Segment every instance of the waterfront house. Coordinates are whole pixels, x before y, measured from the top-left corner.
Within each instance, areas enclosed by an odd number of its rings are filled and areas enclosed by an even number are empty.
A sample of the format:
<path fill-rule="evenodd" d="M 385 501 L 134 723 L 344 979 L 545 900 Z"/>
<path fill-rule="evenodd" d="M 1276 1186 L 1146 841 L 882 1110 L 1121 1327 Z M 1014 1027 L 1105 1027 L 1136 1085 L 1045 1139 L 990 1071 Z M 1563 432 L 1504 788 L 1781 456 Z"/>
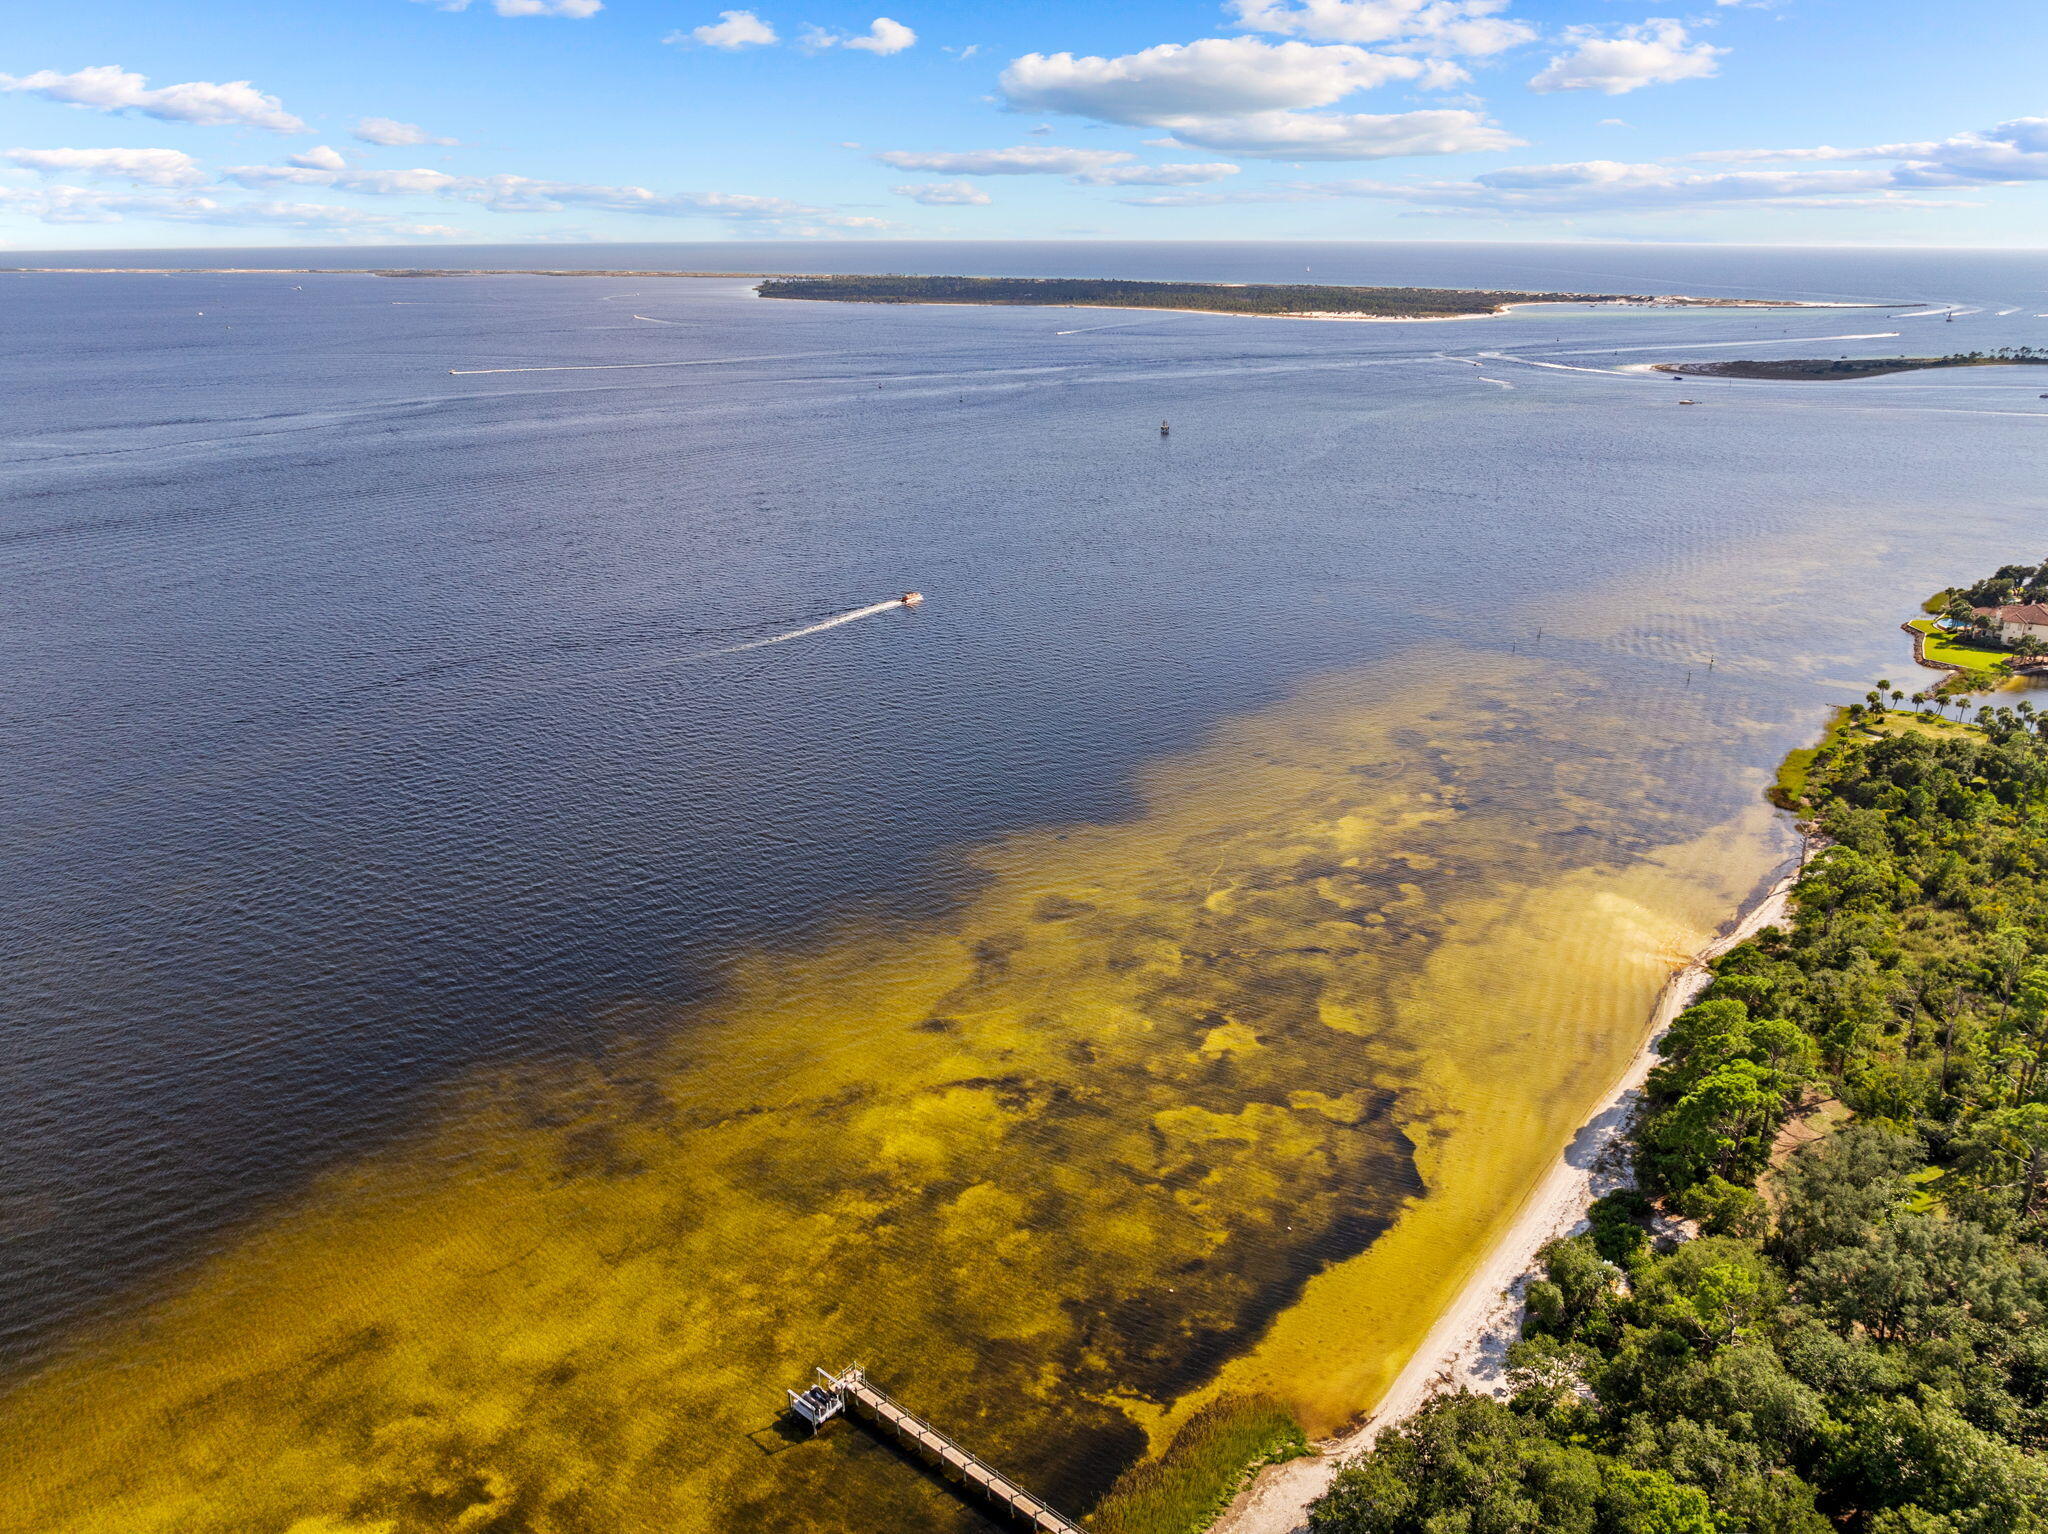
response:
<path fill-rule="evenodd" d="M 2033 638 L 2048 644 L 2048 603 L 2023 604 L 1972 609 L 1978 616 L 1988 620 L 1994 627 L 2000 641 L 2010 646 L 2025 638 Z"/>

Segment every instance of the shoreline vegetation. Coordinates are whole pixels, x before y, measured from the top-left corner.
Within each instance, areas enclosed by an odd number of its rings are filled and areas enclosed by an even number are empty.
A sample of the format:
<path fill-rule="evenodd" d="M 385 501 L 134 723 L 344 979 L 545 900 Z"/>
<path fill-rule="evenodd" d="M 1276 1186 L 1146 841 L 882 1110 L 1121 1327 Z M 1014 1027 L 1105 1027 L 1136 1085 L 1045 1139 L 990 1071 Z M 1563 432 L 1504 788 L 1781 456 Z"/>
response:
<path fill-rule="evenodd" d="M 2048 1393 L 2039 1364 L 2048 1344 L 2048 906 L 2036 892 L 2048 854 L 2048 712 L 1983 706 L 1972 724 L 1945 711 L 2001 677 L 1959 666 L 1950 693 L 1903 694 L 1882 681 L 1863 700 L 1834 710 L 1817 744 L 1787 754 L 1769 796 L 1802 823 L 1798 867 L 1665 986 L 1643 1048 L 1360 1426 L 1248 1481 L 1213 1531 L 1226 1534 L 1432 1534 L 1445 1527 L 1596 1534 L 2016 1534 L 2048 1528 Z M 2048 569 L 2008 565 L 1990 580 L 1930 598 L 1929 613 L 2028 595 Z"/>
<path fill-rule="evenodd" d="M 1524 1319 L 1526 1289 L 1540 1275 L 1540 1253 L 1584 1223 L 1598 1196 L 1631 1182 L 1624 1167 L 1627 1134 L 1668 1027 L 1712 981 L 1712 961 L 1787 917 L 1793 888 L 1813 849 L 1804 841 L 1791 868 L 1707 946 L 1671 974 L 1657 998 L 1644 1044 L 1531 1194 L 1369 1415 L 1355 1427 L 1256 1477 L 1213 1528 L 1213 1534 L 1296 1534 L 1313 1503 L 1328 1493 L 1342 1469 L 1386 1434 L 1425 1409 L 1446 1389 L 1485 1391 L 1494 1385 Z"/>
<path fill-rule="evenodd" d="M 1573 292 L 1537 292 L 1302 284 L 1241 284 L 1065 278 L 840 275 L 767 279 L 755 289 L 762 298 L 861 303 L 1141 309 L 1294 318 L 1458 319 L 1491 316 L 1525 304 L 1578 303 L 1641 307 L 1807 307 L 1795 302 Z"/>
<path fill-rule="evenodd" d="M 1804 359 L 1740 359 L 1693 363 L 1654 363 L 1653 371 L 1684 376 L 1765 381 L 1822 381 L 1874 377 L 1903 372 L 1973 367 L 2048 365 L 2048 351 L 2022 347 L 1987 352 L 1958 353 L 1935 357 Z"/>
<path fill-rule="evenodd" d="M 2048 1526 L 2048 1038 L 2048 716 L 2023 703 L 1955 723 L 1881 685 L 1866 702 L 1837 710 L 1819 745 L 1788 757 L 1776 794 L 1803 819 L 1815 852 L 1768 921 L 1714 959 L 1658 1043 L 1642 1109 L 1625 1132 L 1638 1183 L 1590 1203 L 1590 1231 L 1545 1244 L 1493 1388 L 1446 1370 L 1418 1411 L 1386 1400 L 1362 1449 L 1322 1470 L 1330 1489 L 1310 1508 L 1287 1496 L 1264 1518 L 1247 1498 L 1226 1527 L 1237 1534 L 1309 1528 L 1313 1534 L 1418 1534 L 1446 1528 L 1632 1534 L 2025 1534 Z"/>

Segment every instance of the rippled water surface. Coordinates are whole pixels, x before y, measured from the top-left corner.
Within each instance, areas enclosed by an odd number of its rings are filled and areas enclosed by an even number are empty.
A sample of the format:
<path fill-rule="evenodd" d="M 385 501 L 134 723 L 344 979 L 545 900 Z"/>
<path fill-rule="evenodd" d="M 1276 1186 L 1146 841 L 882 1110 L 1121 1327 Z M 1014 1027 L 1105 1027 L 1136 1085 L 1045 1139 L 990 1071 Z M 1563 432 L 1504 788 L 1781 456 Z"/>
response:
<path fill-rule="evenodd" d="M 1819 385 L 1682 382 L 1619 369 L 1672 356 L 1892 354 L 2048 340 L 2048 262 L 2012 255 L 1325 247 L 750 251 L 575 252 L 573 264 L 990 271 L 1660 289 L 1953 304 L 1959 313 L 1538 310 L 1455 324 L 1323 324 L 1190 315 L 771 304 L 734 279 L 0 276 L 0 314 L 17 393 L 5 418 L 0 1011 L 0 1176 L 9 1530 L 955 1530 L 977 1515 L 857 1432 L 794 1445 L 774 1429 L 781 1388 L 855 1357 L 898 1396 L 1076 1511 L 1208 1394 L 1276 1393 L 1321 1431 L 1370 1402 L 1478 1249 L 1637 1046 L 1654 988 L 1790 851 L 1759 793 L 1777 756 L 1877 674 L 1913 681 L 1897 623 L 1930 588 L 2039 551 L 2048 370 L 1989 370 Z M 452 265 L 570 265 L 566 252 L 441 254 Z M 911 588 L 929 600 L 826 624 Z"/>

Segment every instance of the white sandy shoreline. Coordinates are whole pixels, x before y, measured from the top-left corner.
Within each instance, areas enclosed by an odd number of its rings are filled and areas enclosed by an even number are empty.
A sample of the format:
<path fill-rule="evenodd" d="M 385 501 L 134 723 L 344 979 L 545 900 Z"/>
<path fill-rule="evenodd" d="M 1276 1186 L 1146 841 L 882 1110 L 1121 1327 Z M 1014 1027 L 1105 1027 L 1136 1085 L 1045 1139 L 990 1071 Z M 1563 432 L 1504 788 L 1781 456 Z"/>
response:
<path fill-rule="evenodd" d="M 1812 849 L 1804 844 L 1797 862 L 1761 899 L 1669 978 L 1659 994 L 1643 1046 L 1478 1263 L 1372 1412 L 1359 1426 L 1316 1446 L 1318 1453 L 1266 1469 L 1237 1497 L 1214 1526 L 1211 1534 L 1299 1534 L 1311 1504 L 1326 1492 L 1347 1461 L 1370 1447 L 1378 1434 L 1412 1416 L 1436 1394 L 1460 1389 L 1505 1396 L 1505 1352 L 1520 1333 L 1524 1292 L 1541 1247 L 1581 1226 L 1593 1200 L 1631 1181 L 1620 1147 L 1658 1053 L 1655 1046 L 1672 1022 L 1708 985 L 1708 963 L 1789 914 L 1791 892 Z"/>
<path fill-rule="evenodd" d="M 1659 295 L 1595 300 L 1567 297 L 1535 299 L 1505 304 L 1491 310 L 1454 314 L 1416 315 L 1366 314 L 1332 311 L 1274 312 L 1270 313 L 1159 306 L 1074 303 L 1050 304 L 913 299 L 897 300 L 869 300 L 821 298 L 779 299 L 784 302 L 848 303 L 871 302 L 883 307 L 947 307 L 1107 311 L 1141 315 L 1185 314 L 1237 319 L 1392 324 L 1469 322 L 1501 318 L 1520 308 L 1605 308 L 1639 310 L 1720 309 L 1760 309 L 1783 310 L 1890 306 L 1781 300 L 1703 298 L 1685 295 Z M 1246 284 L 1211 284 L 1217 287 L 1234 287 Z"/>

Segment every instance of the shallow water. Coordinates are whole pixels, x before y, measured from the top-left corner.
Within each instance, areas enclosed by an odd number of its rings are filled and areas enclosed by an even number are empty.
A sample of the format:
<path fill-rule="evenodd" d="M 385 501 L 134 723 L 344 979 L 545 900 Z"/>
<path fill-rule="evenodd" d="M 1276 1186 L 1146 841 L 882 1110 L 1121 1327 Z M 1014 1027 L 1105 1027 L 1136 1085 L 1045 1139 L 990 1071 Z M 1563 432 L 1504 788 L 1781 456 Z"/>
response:
<path fill-rule="evenodd" d="M 9 1012 L 23 1020 L 1 1090 L 25 1130 L 4 1154 L 16 1386 L 0 1412 L 23 1529 L 739 1527 L 946 1528 L 974 1515 L 855 1433 L 791 1447 L 770 1428 L 782 1385 L 850 1357 L 986 1455 L 1077 1509 L 1207 1389 L 1259 1385 L 1327 1428 L 1371 1398 L 1449 1285 L 1635 1047 L 1654 986 L 1787 851 L 1758 795 L 1774 757 L 1876 672 L 1911 670 L 1890 627 L 1926 589 L 2007 559 L 2038 522 L 2041 407 L 2007 375 L 1923 375 L 1831 386 L 1709 384 L 1686 411 L 1603 349 L 1884 330 L 1864 317 L 1530 311 L 1469 326 L 1325 326 L 1174 315 L 1076 328 L 1073 313 L 763 305 L 735 285 L 189 278 L 10 278 L 12 344 L 55 382 L 11 422 L 9 810 Z M 1910 296 L 1980 302 L 2011 265 L 1962 263 Z M 930 603 L 749 649 L 914 585 Z M 687 367 L 452 378 L 447 368 L 614 365 Z"/>

